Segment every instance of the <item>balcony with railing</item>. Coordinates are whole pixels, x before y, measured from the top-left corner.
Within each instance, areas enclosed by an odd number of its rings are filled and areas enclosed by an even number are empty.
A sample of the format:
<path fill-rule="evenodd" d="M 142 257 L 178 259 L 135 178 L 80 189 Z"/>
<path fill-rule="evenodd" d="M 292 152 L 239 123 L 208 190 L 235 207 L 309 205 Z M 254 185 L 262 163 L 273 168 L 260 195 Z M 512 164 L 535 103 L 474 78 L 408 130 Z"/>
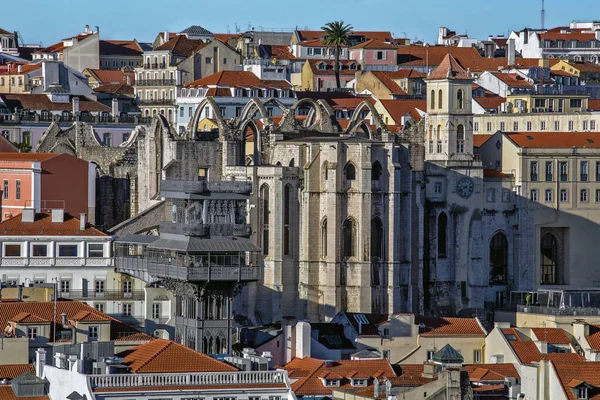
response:
<path fill-rule="evenodd" d="M 260 276 L 260 272 L 261 268 L 254 266 L 247 265 L 241 266 L 220 266 L 188 267 L 176 266 L 169 263 L 163 263 L 155 261 L 149 261 L 147 271 L 151 276 L 186 281 L 231 281 L 244 282 L 257 281 Z"/>
<path fill-rule="evenodd" d="M 160 232 L 165 233 L 192 236 L 248 236 L 252 233 L 252 229 L 251 225 L 247 224 L 189 224 L 165 222 L 160 222 Z"/>
<path fill-rule="evenodd" d="M 135 86 L 173 86 L 177 85 L 177 81 L 174 79 L 140 79 L 135 81 Z"/>
<path fill-rule="evenodd" d="M 112 258 L 93 258 L 71 257 L 5 257 L 0 259 L 0 267 L 52 267 L 56 266 L 61 267 L 108 267 L 112 265 Z"/>
<path fill-rule="evenodd" d="M 145 106 L 154 105 L 160 105 L 171 106 L 175 104 L 175 100 L 173 99 L 139 99 L 138 101 L 138 105 L 142 106 L 147 105 Z"/>
<path fill-rule="evenodd" d="M 269 385 L 276 387 L 289 387 L 289 383 L 286 371 L 255 371 L 221 372 L 184 373 L 178 374 L 173 373 L 165 374 L 125 374 L 103 375 L 88 375 L 87 380 L 88 386 L 93 389 L 127 388 L 158 387 L 162 386 L 167 387 L 206 386 L 216 388 L 230 389 L 239 385 L 242 387 L 252 387 L 252 385 L 259 385 L 262 387 Z"/>
<path fill-rule="evenodd" d="M 170 192 L 200 193 L 211 192 L 245 194 L 249 194 L 252 190 L 252 186 L 251 182 L 243 181 L 215 181 L 199 180 L 195 181 L 191 180 L 181 180 L 170 179 L 161 181 L 161 191 Z"/>
<path fill-rule="evenodd" d="M 66 298 L 76 300 L 84 300 L 88 301 L 99 300 L 97 301 L 106 300 L 144 300 L 145 294 L 143 290 L 138 290 L 126 292 L 117 290 L 94 291 L 90 290 L 71 290 L 68 292 L 59 292 L 59 298 Z"/>

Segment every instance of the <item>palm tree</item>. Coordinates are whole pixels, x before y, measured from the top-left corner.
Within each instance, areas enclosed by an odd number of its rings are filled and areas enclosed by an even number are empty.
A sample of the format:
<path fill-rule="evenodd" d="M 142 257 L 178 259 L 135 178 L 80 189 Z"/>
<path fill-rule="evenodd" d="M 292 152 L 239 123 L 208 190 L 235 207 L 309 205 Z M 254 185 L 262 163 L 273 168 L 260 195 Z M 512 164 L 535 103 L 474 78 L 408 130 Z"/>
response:
<path fill-rule="evenodd" d="M 335 60 L 334 71 L 336 79 L 336 84 L 338 89 L 341 87 L 339 73 L 339 66 L 340 50 L 342 46 L 348 45 L 350 34 L 353 28 L 350 24 L 345 24 L 343 20 L 326 23 L 321 29 L 326 33 L 323 39 L 323 44 L 330 46 L 334 46 L 335 50 Z"/>

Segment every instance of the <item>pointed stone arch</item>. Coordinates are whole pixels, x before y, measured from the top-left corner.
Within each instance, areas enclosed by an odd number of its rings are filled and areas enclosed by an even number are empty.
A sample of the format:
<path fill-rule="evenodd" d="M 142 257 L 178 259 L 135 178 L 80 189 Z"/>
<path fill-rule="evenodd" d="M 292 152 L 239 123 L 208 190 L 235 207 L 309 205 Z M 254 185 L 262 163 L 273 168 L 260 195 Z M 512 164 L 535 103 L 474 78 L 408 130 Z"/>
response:
<path fill-rule="evenodd" d="M 239 125 L 242 125 L 248 119 L 252 119 L 254 115 L 258 112 L 260 112 L 262 118 L 265 122 L 265 126 L 267 125 L 271 125 L 271 119 L 268 115 L 268 113 L 262 102 L 257 98 L 251 98 L 243 109 L 240 116 L 239 121 L 240 121 Z"/>
<path fill-rule="evenodd" d="M 304 98 L 299 100 L 292 106 L 292 110 L 294 118 L 296 117 L 297 108 L 305 104 L 309 104 L 312 105 L 312 108 L 316 114 L 316 118 L 315 122 L 308 127 L 309 129 L 318 124 L 320 124 L 323 118 L 323 111 L 320 106 L 318 102 L 313 99 L 309 98 Z"/>
<path fill-rule="evenodd" d="M 213 97 L 207 97 L 200 102 L 195 111 L 192 119 L 188 125 L 187 132 L 188 139 L 192 138 L 195 136 L 201 117 L 202 111 L 206 106 L 210 106 L 213 110 L 216 119 L 219 126 L 219 130 L 223 132 L 226 125 L 225 121 L 222 115 L 221 115 L 219 107 Z"/>
<path fill-rule="evenodd" d="M 369 100 L 364 100 L 358 105 L 353 114 L 345 133 L 350 134 L 354 134 L 357 128 L 364 120 L 359 117 L 361 113 L 366 107 L 370 112 L 373 117 L 377 131 L 378 137 L 382 132 L 387 132 L 387 128 L 382 119 L 379 113 L 373 104 Z"/>
<path fill-rule="evenodd" d="M 240 156 L 237 163 L 240 165 L 246 165 L 246 142 L 247 144 L 246 132 L 248 128 L 252 129 L 254 138 L 253 142 L 253 146 L 252 165 L 259 165 L 261 159 L 261 155 L 263 150 L 263 133 L 252 118 L 240 122 L 239 128 L 240 132 Z"/>

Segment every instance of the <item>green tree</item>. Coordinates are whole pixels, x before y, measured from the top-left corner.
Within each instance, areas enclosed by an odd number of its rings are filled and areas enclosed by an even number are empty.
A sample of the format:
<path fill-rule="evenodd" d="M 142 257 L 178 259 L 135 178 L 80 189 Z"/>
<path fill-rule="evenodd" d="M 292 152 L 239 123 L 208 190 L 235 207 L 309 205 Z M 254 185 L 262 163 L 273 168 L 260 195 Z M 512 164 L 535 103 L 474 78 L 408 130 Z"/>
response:
<path fill-rule="evenodd" d="M 343 20 L 326 23 L 321 29 L 326 33 L 323 39 L 324 45 L 333 46 L 335 50 L 335 60 L 334 71 L 338 90 L 341 86 L 339 74 L 339 60 L 341 47 L 349 44 L 349 37 L 353 27 L 349 24 L 345 24 Z"/>

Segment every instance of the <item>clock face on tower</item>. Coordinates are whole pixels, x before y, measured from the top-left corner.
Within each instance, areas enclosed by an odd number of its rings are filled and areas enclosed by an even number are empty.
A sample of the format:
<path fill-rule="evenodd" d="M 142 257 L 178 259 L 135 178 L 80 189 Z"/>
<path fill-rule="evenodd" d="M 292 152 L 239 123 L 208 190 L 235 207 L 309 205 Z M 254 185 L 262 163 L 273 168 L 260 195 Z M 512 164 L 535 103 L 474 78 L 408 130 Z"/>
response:
<path fill-rule="evenodd" d="M 470 197 L 472 195 L 474 187 L 474 184 L 472 179 L 468 177 L 464 177 L 460 179 L 459 179 L 456 186 L 457 192 L 459 196 L 466 199 Z"/>

